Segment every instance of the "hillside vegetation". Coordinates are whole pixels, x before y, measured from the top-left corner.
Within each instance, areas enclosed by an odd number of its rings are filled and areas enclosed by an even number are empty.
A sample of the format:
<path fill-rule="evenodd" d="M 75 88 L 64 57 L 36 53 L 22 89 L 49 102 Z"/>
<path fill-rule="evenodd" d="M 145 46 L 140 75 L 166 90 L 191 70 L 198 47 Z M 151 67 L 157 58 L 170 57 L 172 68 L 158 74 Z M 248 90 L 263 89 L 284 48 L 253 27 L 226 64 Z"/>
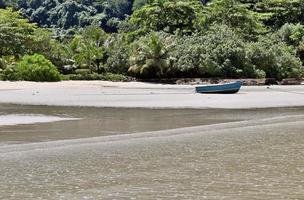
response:
<path fill-rule="evenodd" d="M 124 75 L 140 78 L 214 77 L 225 78 L 274 78 L 278 80 L 286 78 L 304 78 L 304 0 L 294 0 L 290 1 L 276 0 L 192 0 L 185 1 L 177 0 L 38 0 L 0 0 L 0 78 L 6 80 L 26 80 L 18 71 L 18 66 L 22 66 L 22 74 L 36 73 L 32 77 L 36 77 L 40 75 L 39 69 L 43 69 L 43 76 L 32 80 L 40 81 L 59 80 L 50 78 L 45 70 L 52 65 L 52 74 L 57 74 L 56 69 L 61 73 L 61 77 L 66 79 L 73 77 L 79 79 L 103 79 L 103 77 L 114 77 L 118 80 L 124 79 Z M 39 66 L 46 62 L 48 66 Z"/>

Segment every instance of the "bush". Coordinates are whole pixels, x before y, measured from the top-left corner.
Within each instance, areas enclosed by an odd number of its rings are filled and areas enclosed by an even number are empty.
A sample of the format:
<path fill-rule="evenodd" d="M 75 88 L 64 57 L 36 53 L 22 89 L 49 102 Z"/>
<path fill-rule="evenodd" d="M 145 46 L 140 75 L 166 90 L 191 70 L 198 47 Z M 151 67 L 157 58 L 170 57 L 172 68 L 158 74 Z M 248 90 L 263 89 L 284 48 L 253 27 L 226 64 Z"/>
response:
<path fill-rule="evenodd" d="M 35 54 L 31 56 L 27 55 L 22 58 L 21 61 L 18 62 L 16 66 L 16 72 L 19 80 L 32 81 L 44 82 L 47 81 L 52 82 L 56 81 L 60 81 L 60 74 L 56 67 L 47 59 L 43 56 L 38 54 Z"/>
<path fill-rule="evenodd" d="M 126 81 L 127 79 L 127 77 L 123 75 L 119 74 L 106 73 L 102 74 L 94 73 L 80 73 L 76 74 L 62 75 L 62 79 L 65 80 L 94 80 L 111 81 Z"/>
<path fill-rule="evenodd" d="M 249 62 L 246 52 L 246 44 L 243 39 L 234 31 L 227 26 L 223 25 L 217 25 L 210 28 L 210 30 L 204 33 L 194 34 L 190 36 L 176 36 L 173 50 L 170 56 L 174 58 L 173 66 L 173 70 L 177 76 L 190 77 L 210 77 L 233 78 L 247 77 L 248 78 L 256 78 L 257 74 L 253 66 Z"/>
<path fill-rule="evenodd" d="M 204 33 L 194 34 L 190 36 L 175 36 L 174 40 L 173 50 L 169 55 L 174 58 L 173 66 L 171 72 L 175 72 L 169 76 L 196 77 L 209 77 L 232 78 L 274 78 L 278 80 L 286 78 L 299 78 L 303 77 L 304 71 L 301 61 L 297 56 L 295 48 L 277 39 L 277 37 L 272 35 L 261 36 L 256 42 L 248 42 L 237 33 L 225 25 L 215 25 Z"/>
<path fill-rule="evenodd" d="M 250 61 L 256 68 L 265 72 L 267 78 L 274 78 L 280 80 L 286 78 L 299 78 L 303 77 L 304 73 L 304 69 L 302 65 L 301 61 L 296 55 L 296 50 L 292 46 L 288 46 L 287 44 L 282 42 L 278 42 L 268 37 L 261 37 L 258 42 L 252 43 L 248 46 L 248 56 L 250 59 Z"/>
<path fill-rule="evenodd" d="M 19 80 L 18 76 L 16 72 L 15 68 L 11 67 L 8 67 L 6 68 L 0 72 L 0 80 L 4 80 L 5 81 L 9 80 L 11 81 L 15 81 Z"/>
<path fill-rule="evenodd" d="M 289 45 L 293 45 L 297 46 L 301 42 L 303 37 L 304 37 L 304 26 L 300 24 L 291 24 L 287 23 L 283 25 L 274 35 L 277 37 L 283 42 L 287 43 Z"/>

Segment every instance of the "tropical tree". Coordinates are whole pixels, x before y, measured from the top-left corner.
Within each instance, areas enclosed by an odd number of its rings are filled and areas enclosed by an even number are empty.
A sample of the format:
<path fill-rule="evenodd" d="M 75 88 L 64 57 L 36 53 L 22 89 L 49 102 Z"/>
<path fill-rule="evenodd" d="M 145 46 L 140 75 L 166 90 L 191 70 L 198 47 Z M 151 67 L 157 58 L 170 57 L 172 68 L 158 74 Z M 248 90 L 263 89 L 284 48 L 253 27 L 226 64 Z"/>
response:
<path fill-rule="evenodd" d="M 246 44 L 240 35 L 226 25 L 216 25 L 211 27 L 207 31 L 189 36 L 176 36 L 176 41 L 170 56 L 174 57 L 173 69 L 178 76 L 189 77 L 216 77 L 229 78 L 248 77 L 255 78 L 259 75 L 250 63 L 247 57 L 246 48 Z"/>
<path fill-rule="evenodd" d="M 300 23 L 304 24 L 304 0 L 294 0 L 290 1 L 276 0 L 264 0 L 257 2 L 255 8 L 261 13 L 266 13 L 269 17 L 264 20 L 265 24 L 270 27 L 274 29 L 278 29 L 286 23 L 295 23 L 293 24 Z"/>
<path fill-rule="evenodd" d="M 133 3 L 133 5 L 132 10 L 136 10 L 146 5 L 147 4 L 153 2 L 150 0 L 134 0 Z"/>
<path fill-rule="evenodd" d="M 41 27 L 52 29 L 58 39 L 64 40 L 66 38 L 70 38 L 75 34 L 77 34 L 78 29 L 91 25 L 98 25 L 106 31 L 109 32 L 116 32 L 119 24 L 123 20 L 128 16 L 131 15 L 132 7 L 132 0 L 55 0 L 6 0 L 0 0 L 0 9 L 8 6 L 20 11 L 22 15 L 26 17 L 31 22 L 37 23 Z"/>
<path fill-rule="evenodd" d="M 296 51 L 294 47 L 290 46 L 283 42 L 277 41 L 272 38 L 268 36 L 269 37 L 260 37 L 258 41 L 248 45 L 248 57 L 250 58 L 250 62 L 259 69 L 265 71 L 267 78 L 274 78 L 280 80 L 286 78 L 298 78 L 303 77 L 304 73 L 304 68 L 302 64 L 300 59 L 296 55 Z"/>
<path fill-rule="evenodd" d="M 21 18 L 20 14 L 19 12 L 15 12 L 11 9 L 0 9 L 0 55 L 12 55 L 18 58 L 26 54 L 31 54 L 32 52 L 39 51 L 39 47 L 47 47 L 38 43 L 42 42 L 46 42 L 51 38 L 48 32 L 44 30 L 39 28 L 34 24 L 29 23 L 28 20 Z"/>
<path fill-rule="evenodd" d="M 9 67 L 14 66 L 16 63 L 15 57 L 13 56 L 3 56 L 1 57 L 0 58 L 0 69 L 5 69 Z"/>
<path fill-rule="evenodd" d="M 123 34 L 112 34 L 112 35 L 109 40 L 109 47 L 107 51 L 108 58 L 106 64 L 106 70 L 107 72 L 118 73 L 126 74 L 130 66 L 129 59 L 131 51 L 130 45 L 129 45 L 125 39 Z"/>
<path fill-rule="evenodd" d="M 134 11 L 129 21 L 129 25 L 132 31 L 131 32 L 134 36 L 143 35 L 152 31 L 162 31 L 173 34 L 177 31 L 186 34 L 190 34 L 194 31 L 199 28 L 200 21 L 202 20 L 202 10 L 203 6 L 198 0 L 182 1 L 178 0 L 178 1 L 171 0 L 165 1 L 155 0 L 140 9 Z"/>
<path fill-rule="evenodd" d="M 131 66 L 128 71 L 130 73 L 140 77 L 147 78 L 155 78 L 155 77 L 159 78 L 164 77 L 169 69 L 170 65 L 170 61 L 168 52 L 168 48 L 160 37 L 160 36 L 155 33 L 151 33 L 151 34 L 145 37 L 140 39 L 139 41 L 134 44 L 132 53 L 130 59 Z"/>
<path fill-rule="evenodd" d="M 72 57 L 76 62 L 79 66 L 89 67 L 90 71 L 95 71 L 100 72 L 104 71 L 104 63 L 105 63 L 107 59 L 106 50 L 106 43 L 108 36 L 101 28 L 93 26 L 88 26 L 90 27 L 85 28 L 81 35 L 78 35 L 71 41 L 70 46 L 70 52 Z"/>
<path fill-rule="evenodd" d="M 261 20 L 264 19 L 265 16 L 249 9 L 248 4 L 243 4 L 236 0 L 214 0 L 207 4 L 206 11 L 206 24 L 210 25 L 215 24 L 223 24 L 227 25 L 245 36 L 250 37 L 255 36 L 262 33 L 266 31 L 266 30 Z"/>
<path fill-rule="evenodd" d="M 304 36 L 304 26 L 298 23 L 299 24 L 295 24 L 285 23 L 276 33 L 276 35 L 283 41 L 290 45 L 297 45 L 303 40 Z"/>

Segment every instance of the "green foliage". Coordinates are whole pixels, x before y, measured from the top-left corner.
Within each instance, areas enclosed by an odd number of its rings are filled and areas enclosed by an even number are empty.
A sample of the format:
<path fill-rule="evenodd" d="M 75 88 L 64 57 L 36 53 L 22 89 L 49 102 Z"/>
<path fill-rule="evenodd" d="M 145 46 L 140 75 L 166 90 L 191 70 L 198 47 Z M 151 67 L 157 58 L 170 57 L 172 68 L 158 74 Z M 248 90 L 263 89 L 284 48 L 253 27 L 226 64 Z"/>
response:
<path fill-rule="evenodd" d="M 207 12 L 206 17 L 206 22 L 209 26 L 209 24 L 223 24 L 227 25 L 232 28 L 236 31 L 248 37 L 251 37 L 258 34 L 265 32 L 266 30 L 264 26 L 261 21 L 263 17 L 262 15 L 249 9 L 247 4 L 243 4 L 236 0 L 213 0 L 206 8 Z"/>
<path fill-rule="evenodd" d="M 276 33 L 276 34 L 279 38 L 282 41 L 290 45 L 295 45 L 295 46 L 299 45 L 302 40 L 303 42 L 304 36 L 304 26 L 298 23 L 299 24 L 293 24 L 285 23 Z"/>
<path fill-rule="evenodd" d="M 304 41 L 302 40 L 297 47 L 297 54 L 300 59 L 301 59 L 303 65 L 304 61 Z"/>
<path fill-rule="evenodd" d="M 249 62 L 246 51 L 246 44 L 239 35 L 227 26 L 214 26 L 206 33 L 189 36 L 177 37 L 177 42 L 174 48 L 172 56 L 173 56 L 175 61 L 172 67 L 179 76 L 216 77 L 231 78 L 246 77 L 255 78 L 260 76 L 254 68 Z"/>
<path fill-rule="evenodd" d="M 168 53 L 168 49 L 163 40 L 155 33 L 153 33 L 141 39 L 133 45 L 133 51 L 130 58 L 131 66 L 128 71 L 130 73 L 140 77 L 147 78 L 153 78 L 157 77 L 159 78 L 164 76 L 168 70 L 170 65 L 169 57 Z"/>
<path fill-rule="evenodd" d="M 270 27 L 276 29 L 280 28 L 282 26 L 286 23 L 295 23 L 293 24 L 300 23 L 304 24 L 304 0 L 263 0 L 258 2 L 257 2 L 255 7 L 258 11 L 262 13 L 266 13 L 269 17 L 265 19 L 265 24 Z"/>
<path fill-rule="evenodd" d="M 134 0 L 132 10 L 136 10 L 139 9 L 149 3 L 151 3 L 151 0 Z"/>
<path fill-rule="evenodd" d="M 14 66 L 16 63 L 15 57 L 13 56 L 3 56 L 1 57 L 0 58 L 0 69 L 6 69 L 6 68 Z"/>
<path fill-rule="evenodd" d="M 261 37 L 258 42 L 252 43 L 248 47 L 249 56 L 251 60 L 251 63 L 259 69 L 264 71 L 267 77 L 271 78 L 275 78 L 279 80 L 286 78 L 298 78 L 303 77 L 304 73 L 304 69 L 300 59 L 296 57 L 296 53 L 295 49 L 291 46 L 289 46 L 282 42 L 278 42 L 268 37 Z"/>
<path fill-rule="evenodd" d="M 39 28 L 34 24 L 28 23 L 28 21 L 22 18 L 18 12 L 13 12 L 12 9 L 0 9 L 0 55 L 12 55 L 18 58 L 25 54 L 30 54 L 37 51 L 41 50 L 42 47 L 47 47 L 47 45 L 44 45 L 49 39 L 50 36 L 47 31 L 43 30 Z"/>
<path fill-rule="evenodd" d="M 16 73 L 19 80 L 32 81 L 37 81 L 41 82 L 48 81 L 60 81 L 60 75 L 56 67 L 48 60 L 43 56 L 41 55 L 35 54 L 31 56 L 24 56 L 17 64 L 15 69 L 15 73 Z"/>
<path fill-rule="evenodd" d="M 65 80 L 95 80 L 110 81 L 114 81 L 112 82 L 119 81 L 125 81 L 128 79 L 123 75 L 119 74 L 105 73 L 100 74 L 96 73 L 83 72 L 83 73 L 74 74 L 62 75 L 62 79 Z"/>
<path fill-rule="evenodd" d="M 261 78 L 266 77 L 280 79 L 292 77 L 297 78 L 303 77 L 304 49 L 304 0 L 285 1 L 281 0 L 136 0 L 29 0 L 0 0 L 0 8 L 13 7 L 5 9 L 0 9 L 0 73 L 2 79 L 17 80 L 58 80 L 58 73 L 54 65 L 64 74 L 79 72 L 63 77 L 70 79 L 106 80 L 111 78 L 106 72 L 125 74 L 129 73 L 139 78 L 186 77 Z M 15 67 L 17 61 L 24 56 Z"/>
<path fill-rule="evenodd" d="M 16 72 L 14 67 L 8 67 L 6 68 L 2 71 L 0 73 L 0 80 L 6 81 L 10 80 L 8 81 L 15 81 L 19 80 L 18 74 Z"/>
<path fill-rule="evenodd" d="M 189 34 L 196 30 L 200 23 L 202 15 L 202 5 L 199 1 L 195 0 L 187 1 L 176 1 L 172 0 L 164 1 L 157 0 L 152 3 L 145 6 L 135 11 L 132 15 L 129 21 L 129 25 L 132 32 L 131 32 L 134 36 L 141 35 L 148 33 L 151 31 L 163 31 L 169 33 L 173 33 L 177 31 L 185 34 Z"/>
<path fill-rule="evenodd" d="M 6 1 L 2 3 L 0 2 L 0 7 L 10 6 L 22 12 L 22 15 L 27 17 L 32 22 L 38 23 L 41 27 L 50 28 L 56 33 L 57 38 L 61 39 L 68 38 L 77 33 L 79 29 L 89 25 L 97 25 L 109 32 L 115 32 L 120 21 L 124 20 L 126 16 L 131 14 L 132 4 L 131 0 L 76 0 L 78 1 L 70 0 L 33 0 L 29 1 L 20 0 L 16 1 Z"/>
<path fill-rule="evenodd" d="M 106 64 L 105 64 L 107 73 L 108 72 L 116 73 L 127 74 L 126 73 L 130 66 L 129 59 L 131 51 L 131 49 L 127 43 L 126 42 L 122 35 L 115 35 L 117 36 L 112 36 L 112 37 L 109 42 L 109 47 L 107 52 L 108 58 Z"/>
<path fill-rule="evenodd" d="M 75 60 L 79 67 L 86 67 L 93 71 L 101 72 L 105 71 L 104 66 L 105 63 L 107 58 L 106 55 L 106 43 L 108 36 L 102 29 L 97 27 L 92 26 L 88 26 L 90 27 L 85 28 L 81 35 L 78 35 L 71 41 L 70 46 L 71 55 L 73 60 Z"/>
<path fill-rule="evenodd" d="M 69 46 L 65 43 L 61 43 L 56 40 L 50 40 L 49 44 L 49 48 L 48 53 L 40 53 L 42 54 L 48 59 L 56 66 L 60 69 L 63 69 L 65 65 L 72 64 L 75 62 L 70 60 L 70 55 Z"/>

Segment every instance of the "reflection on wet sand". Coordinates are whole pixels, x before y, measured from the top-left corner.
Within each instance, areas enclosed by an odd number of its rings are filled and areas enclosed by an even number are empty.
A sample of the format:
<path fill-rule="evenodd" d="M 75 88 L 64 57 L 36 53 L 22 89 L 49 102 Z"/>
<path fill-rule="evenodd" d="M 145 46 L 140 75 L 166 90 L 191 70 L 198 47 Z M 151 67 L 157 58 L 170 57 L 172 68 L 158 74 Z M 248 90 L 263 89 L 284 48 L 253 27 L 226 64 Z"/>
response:
<path fill-rule="evenodd" d="M 31 107 L 32 113 L 55 114 L 61 116 L 65 115 L 73 117 L 85 116 L 83 120 L 63 123 L 71 123 L 69 128 L 75 131 L 78 139 L 68 140 L 61 140 L 54 137 L 52 142 L 30 143 L 33 138 L 23 144 L 4 145 L 0 146 L 0 196 L 4 199 L 172 199 L 283 199 L 303 199 L 304 183 L 304 130 L 304 109 L 297 108 L 250 110 L 190 110 L 186 111 L 178 110 L 144 110 L 140 111 L 136 110 L 121 112 L 113 110 L 106 112 L 93 108 L 90 112 L 86 109 L 81 110 L 65 108 L 61 111 L 53 108 L 48 111 L 45 107 L 38 108 Z M 50 132 L 42 132 L 43 138 L 54 133 L 56 128 L 67 138 L 74 138 L 63 130 L 59 122 L 52 123 L 55 128 Z M 98 123 L 99 111 L 107 119 L 117 125 L 110 131 L 105 122 Z M 6 132 L 1 128 L 0 136 L 10 142 L 10 137 L 3 137 L 10 134 L 19 135 L 10 127 L 5 127 Z M 38 135 L 40 126 L 44 130 L 51 125 L 37 124 L 35 129 L 32 124 L 28 128 L 29 132 L 34 129 Z M 87 131 L 83 129 L 77 132 L 78 127 L 74 123 L 87 123 Z M 95 131 L 100 128 L 100 124 L 108 130 L 103 133 Z M 130 119 L 127 126 L 120 125 L 120 120 L 124 121 Z M 134 118 L 130 113 L 145 113 Z M 137 120 L 144 123 L 143 127 L 135 125 Z M 176 130 L 155 131 L 169 128 L 181 128 Z M 93 138 L 83 136 L 94 131 Z M 22 112 L 20 107 L 13 112 Z M 232 115 L 236 121 L 230 122 Z M 146 133 L 134 133 L 144 131 L 147 126 Z M 182 128 L 195 125 L 197 127 Z M 218 123 L 212 119 L 219 119 Z"/>

